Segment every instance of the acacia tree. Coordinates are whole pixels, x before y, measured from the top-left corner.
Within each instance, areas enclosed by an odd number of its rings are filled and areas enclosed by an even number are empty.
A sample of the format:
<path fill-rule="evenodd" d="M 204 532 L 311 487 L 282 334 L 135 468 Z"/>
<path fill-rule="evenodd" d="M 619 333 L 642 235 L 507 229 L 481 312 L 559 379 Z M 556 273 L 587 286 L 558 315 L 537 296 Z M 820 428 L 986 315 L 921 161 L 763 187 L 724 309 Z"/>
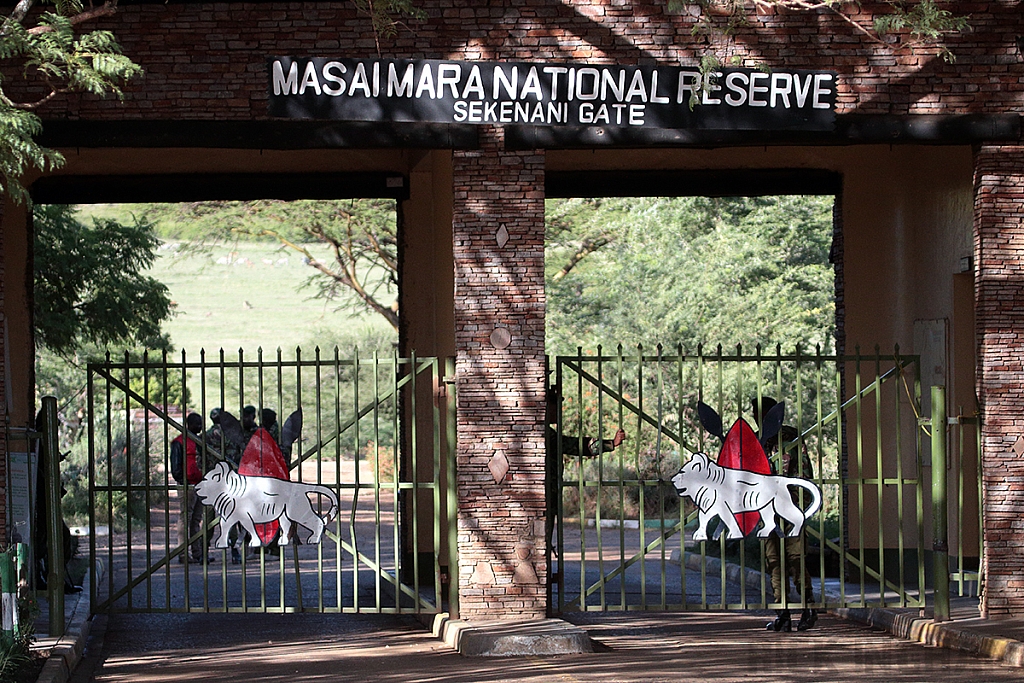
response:
<path fill-rule="evenodd" d="M 288 223 L 302 232 L 306 238 L 328 245 L 333 256 L 331 261 L 321 261 L 303 244 L 288 238 L 282 231 L 269 228 L 254 229 L 242 227 L 237 230 L 253 236 L 274 238 L 284 246 L 302 254 L 306 263 L 321 275 L 313 280 L 321 297 L 330 300 L 338 299 L 342 293 L 354 294 L 359 305 L 383 317 L 397 332 L 399 327 L 399 310 L 396 296 L 398 283 L 397 222 L 394 200 L 366 199 L 358 201 L 270 203 L 274 218 Z"/>
<path fill-rule="evenodd" d="M 357 312 L 370 311 L 380 315 L 397 331 L 399 323 L 397 295 L 398 279 L 398 219 L 395 201 L 390 199 L 349 199 L 332 201 L 314 200 L 281 201 L 277 200 L 202 202 L 182 204 L 145 204 L 135 207 L 147 221 L 160 224 L 163 236 L 203 244 L 241 238 L 271 240 L 299 254 L 305 263 L 315 271 L 310 281 L 318 297 L 330 301 L 344 301 Z M 324 259 L 317 255 L 310 244 L 328 245 L 332 258 Z"/>
<path fill-rule="evenodd" d="M 611 208 L 619 201 L 630 216 L 609 227 L 614 232 L 615 248 L 598 251 L 560 278 L 563 248 L 549 240 L 546 281 L 548 290 L 547 343 L 549 353 L 572 353 L 579 344 L 591 350 L 601 343 L 681 344 L 690 351 L 699 344 L 778 343 L 789 350 L 797 345 L 831 347 L 834 322 L 833 287 L 835 278 L 828 258 L 832 239 L 832 197 L 777 196 L 745 198 L 642 198 L 610 202 L 603 211 L 590 200 L 549 200 L 547 213 L 564 217 L 565 222 L 580 225 L 584 235 L 598 214 L 611 215 Z"/>

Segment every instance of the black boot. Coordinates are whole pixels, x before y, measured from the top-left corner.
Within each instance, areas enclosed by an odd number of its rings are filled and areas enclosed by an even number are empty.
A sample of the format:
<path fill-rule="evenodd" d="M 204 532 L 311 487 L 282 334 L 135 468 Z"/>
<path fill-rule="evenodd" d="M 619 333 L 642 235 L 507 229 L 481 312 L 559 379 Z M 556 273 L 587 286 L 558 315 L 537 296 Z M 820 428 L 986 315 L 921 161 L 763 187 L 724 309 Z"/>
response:
<path fill-rule="evenodd" d="M 791 631 L 791 615 L 789 609 L 783 609 L 781 610 L 776 610 L 777 618 L 766 625 L 766 630 L 777 632 L 784 631 L 788 632 Z"/>
<path fill-rule="evenodd" d="M 815 625 L 817 618 L 817 611 L 814 609 L 803 609 L 800 619 L 797 626 L 797 631 L 804 631 L 811 628 Z"/>

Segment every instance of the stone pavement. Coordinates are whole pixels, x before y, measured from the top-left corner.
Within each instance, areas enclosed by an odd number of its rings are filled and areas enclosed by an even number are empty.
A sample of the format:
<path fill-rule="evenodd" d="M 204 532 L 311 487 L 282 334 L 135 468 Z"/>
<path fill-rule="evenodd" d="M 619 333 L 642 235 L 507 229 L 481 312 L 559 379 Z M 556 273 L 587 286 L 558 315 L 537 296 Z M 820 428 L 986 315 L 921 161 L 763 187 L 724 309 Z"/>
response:
<path fill-rule="evenodd" d="M 560 660 L 539 656 L 588 650 L 591 637 L 599 638 L 594 645 L 596 656 L 609 649 L 604 645 L 610 633 L 630 643 L 647 632 L 655 641 L 642 644 L 658 653 L 658 632 L 669 634 L 673 641 L 683 633 L 694 630 L 698 637 L 727 637 L 720 633 L 739 633 L 741 640 L 763 640 L 758 628 L 766 616 L 737 613 L 671 614 L 609 614 L 577 613 L 566 620 L 544 620 L 519 626 L 439 621 L 434 624 L 435 640 L 420 625 L 406 618 L 380 617 L 376 622 L 374 617 L 340 618 L 336 615 L 272 615 L 264 620 L 272 624 L 270 642 L 288 642 L 290 652 L 308 647 L 314 652 L 324 648 L 325 624 L 349 621 L 357 625 L 329 627 L 342 630 L 340 639 L 346 652 L 359 642 L 375 652 L 368 658 L 398 656 L 411 638 L 422 651 L 425 640 L 435 644 L 426 647 L 436 656 L 443 653 L 520 655 L 519 659 L 533 664 Z M 952 621 L 940 624 L 919 616 L 919 610 L 877 609 L 844 609 L 831 612 L 837 618 L 823 617 L 830 629 L 854 639 L 865 638 L 864 647 L 870 647 L 871 632 L 852 625 L 851 621 L 865 623 L 903 639 L 987 658 L 1006 666 L 1024 667 L 1024 619 L 985 620 L 978 617 L 977 598 L 955 598 L 952 605 Z M 45 612 L 37 623 L 38 640 L 35 649 L 49 651 L 50 657 L 39 678 L 39 683 L 66 683 L 81 659 L 91 628 L 98 622 L 101 637 L 107 621 L 102 617 L 90 621 L 88 617 L 88 583 L 85 588 L 81 594 L 66 596 L 67 634 L 59 640 L 47 637 L 44 631 L 48 622 Z M 227 619 L 234 624 L 248 615 L 175 615 L 164 615 L 177 624 L 183 620 L 200 628 L 207 621 L 215 628 L 221 628 L 219 619 Z M 182 644 L 185 660 L 195 656 L 194 647 L 211 643 L 196 634 L 194 639 Z M 453 660 L 445 656 L 446 668 L 460 661 L 497 661 L 497 657 L 457 657 Z M 379 629 L 380 637 L 352 638 L 360 628 Z M 773 634 L 777 637 L 789 637 L 791 643 L 806 643 L 807 634 Z M 213 650 L 231 659 L 233 648 L 226 642 Z M 623 664 L 619 680 L 645 680 L 628 678 L 627 673 L 633 670 Z M 524 669 L 522 676 L 509 676 L 506 680 L 529 680 Z M 817 664 L 826 668 L 835 664 L 827 657 Z M 553 649 L 553 641 L 564 639 L 563 649 Z M 509 663 L 507 673 L 520 670 L 520 665 Z M 79 672 L 77 679 L 89 681 L 89 674 Z M 235 670 L 231 675 L 248 678 L 242 670 Z M 174 639 L 170 637 L 163 649 L 174 647 Z M 726 668 L 738 676 L 737 663 Z M 390 638 L 396 639 L 394 652 L 388 643 Z M 893 673 L 879 673 L 881 681 Z M 121 635 L 132 635 L 131 627 Z M 803 657 L 814 659 L 813 651 Z M 166 632 L 159 632 L 156 638 L 162 638 Z M 216 636 L 230 639 L 230 634 Z M 577 654 L 570 657 L 590 657 Z M 281 651 L 274 649 L 280 659 Z M 580 680 L 571 676 L 567 680 Z"/>

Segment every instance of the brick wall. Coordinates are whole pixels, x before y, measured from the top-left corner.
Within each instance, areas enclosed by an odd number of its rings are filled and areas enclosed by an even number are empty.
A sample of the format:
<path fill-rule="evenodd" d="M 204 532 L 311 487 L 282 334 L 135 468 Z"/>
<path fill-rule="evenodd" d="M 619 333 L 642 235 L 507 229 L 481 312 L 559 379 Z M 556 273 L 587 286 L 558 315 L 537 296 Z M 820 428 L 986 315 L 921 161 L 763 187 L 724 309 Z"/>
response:
<path fill-rule="evenodd" d="M 1024 608 L 1024 505 L 1024 459 L 1014 451 L 1015 442 L 1024 435 L 1024 223 L 1024 147 L 984 146 L 975 155 L 975 221 L 976 319 L 978 344 L 978 388 L 983 410 L 984 556 L 986 578 L 982 609 L 995 616 L 1021 613 Z"/>
<path fill-rule="evenodd" d="M 832 69 L 840 72 L 838 104 L 839 113 L 997 113 L 1017 110 L 1024 87 L 1024 62 L 1014 40 L 1024 33 L 1024 18 L 1017 3 L 999 2 L 939 3 L 969 15 L 972 30 L 948 39 L 957 61 L 947 64 L 934 49 L 904 48 L 895 37 L 888 46 L 870 42 L 832 12 L 768 14 L 737 30 L 733 43 L 709 46 L 705 36 L 691 34 L 697 14 L 693 7 L 669 13 L 666 2 L 633 0 L 540 0 L 473 3 L 420 0 L 415 4 L 427 11 L 427 20 L 410 20 L 395 38 L 382 39 L 381 57 L 636 63 L 695 64 L 709 51 L 726 58 L 734 55 L 747 65 Z M 349 2 L 286 3 L 169 3 L 123 3 L 115 16 L 94 24 L 115 32 L 128 55 L 145 68 L 146 75 L 126 88 L 124 103 L 82 95 L 61 98 L 42 109 L 43 118 L 69 116 L 102 119 L 266 119 L 266 57 L 270 55 L 372 57 L 378 55 L 365 17 L 357 14 Z M 858 17 L 866 21 L 879 6 L 865 2 Z"/>
<path fill-rule="evenodd" d="M 460 604 L 462 618 L 532 618 L 544 616 L 546 610 L 544 409 L 544 153 L 503 153 L 502 129 L 489 128 L 482 132 L 482 149 L 454 153 L 454 240 L 458 410 L 458 445 Z"/>

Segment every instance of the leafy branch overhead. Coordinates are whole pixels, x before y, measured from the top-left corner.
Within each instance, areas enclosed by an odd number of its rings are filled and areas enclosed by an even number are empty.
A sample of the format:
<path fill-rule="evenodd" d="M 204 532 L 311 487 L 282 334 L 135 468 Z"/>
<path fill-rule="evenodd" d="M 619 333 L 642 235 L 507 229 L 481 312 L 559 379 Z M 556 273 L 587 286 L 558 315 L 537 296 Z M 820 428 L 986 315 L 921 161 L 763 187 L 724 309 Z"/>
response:
<path fill-rule="evenodd" d="M 704 35 L 711 39 L 724 39 L 727 43 L 737 31 L 758 21 L 760 16 L 802 13 L 828 13 L 840 19 L 871 44 L 888 48 L 937 48 L 940 56 L 947 62 L 955 61 L 955 56 L 944 42 L 949 37 L 969 30 L 968 17 L 956 13 L 939 5 L 955 7 L 955 3 L 924 0 L 917 2 L 898 0 L 885 0 L 879 3 L 887 12 L 873 15 L 867 21 L 859 3 L 842 0 L 705 0 L 695 3 L 678 0 L 669 0 L 668 9 L 675 12 L 697 11 L 697 20 L 693 29 L 693 35 Z M 720 66 L 722 61 L 714 56 L 711 60 Z"/>
<path fill-rule="evenodd" d="M 26 170 L 34 168 L 44 171 L 58 167 L 64 162 L 59 152 L 41 147 L 33 138 L 42 130 L 40 120 L 34 111 L 57 96 L 73 92 L 122 96 L 121 86 L 143 70 L 123 53 L 112 32 L 100 30 L 78 33 L 77 28 L 88 21 L 114 14 L 117 0 L 111 0 L 99 7 L 85 10 L 79 1 L 57 0 L 54 10 L 41 13 L 32 27 L 24 25 L 36 0 L 21 0 L 4 20 L 0 32 L 0 60 L 17 65 L 21 77 L 32 86 L 33 97 L 16 101 L 0 86 L 0 189 L 20 201 L 26 198 L 26 191 L 19 180 Z"/>
<path fill-rule="evenodd" d="M 351 0 L 359 13 L 369 17 L 374 36 L 375 45 L 378 56 L 382 56 L 381 43 L 381 38 L 392 38 L 397 35 L 399 29 L 403 24 L 400 17 L 404 16 L 415 19 L 425 19 L 426 13 L 421 9 L 416 7 L 416 0 Z"/>

